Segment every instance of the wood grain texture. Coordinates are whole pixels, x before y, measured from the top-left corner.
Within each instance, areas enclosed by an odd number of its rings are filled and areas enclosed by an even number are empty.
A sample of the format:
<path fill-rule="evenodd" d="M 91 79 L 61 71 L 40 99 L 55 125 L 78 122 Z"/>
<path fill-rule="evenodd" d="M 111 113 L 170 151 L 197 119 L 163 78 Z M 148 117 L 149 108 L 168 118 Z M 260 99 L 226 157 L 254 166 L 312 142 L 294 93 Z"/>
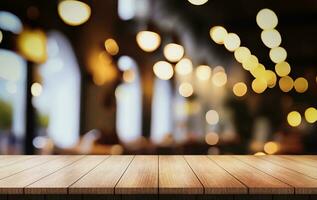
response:
<path fill-rule="evenodd" d="M 297 172 L 292 170 L 290 170 L 280 166 L 254 156 L 236 156 L 234 157 L 244 162 L 280 180 L 289 185 L 293 186 L 295 189 L 295 194 L 317 194 L 317 180 Z"/>
<path fill-rule="evenodd" d="M 136 156 L 132 161 L 115 188 L 115 193 L 118 194 L 158 194 L 158 156 Z"/>
<path fill-rule="evenodd" d="M 317 179 L 317 168 L 312 166 L 301 163 L 301 161 L 300 160 L 296 160 L 298 161 L 288 159 L 281 156 L 260 156 L 259 158 L 263 159 L 281 166 L 285 168 L 293 170 L 311 177 Z"/>
<path fill-rule="evenodd" d="M 22 156 L 16 155 L 18 156 L 0 156 L 0 167 L 2 167 L 6 166 L 11 165 L 18 162 L 29 159 L 30 159 L 34 156 Z"/>
<path fill-rule="evenodd" d="M 72 194 L 114 194 L 114 189 L 119 180 L 132 160 L 134 156 L 112 156 L 107 159 L 74 184 L 69 188 L 69 193 Z"/>
<path fill-rule="evenodd" d="M 247 188 L 240 182 L 223 169 L 216 164 L 205 156 L 185 156 L 185 158 L 192 169 L 204 187 L 204 193 L 207 194 L 247 194 Z"/>
<path fill-rule="evenodd" d="M 68 194 L 68 187 L 70 186 L 95 167 L 109 156 L 86 156 L 78 161 L 48 176 L 26 187 L 24 191 L 27 194 Z"/>
<path fill-rule="evenodd" d="M 0 180 L 0 193 L 3 194 L 23 194 L 24 187 L 25 187 L 50 174 L 70 164 L 83 157 L 84 156 L 59 156 L 55 159 L 52 159 L 49 161 L 43 164 L 23 171 L 8 177 L 4 179 Z"/>
<path fill-rule="evenodd" d="M 302 156 L 280 156 L 287 159 L 288 159 L 304 164 L 315 167 L 317 168 L 317 160 L 310 158 L 312 157 Z"/>
<path fill-rule="evenodd" d="M 183 156 L 159 156 L 159 193 L 162 194 L 203 194 L 204 190 L 202 185 L 194 173 L 185 160 Z"/>
<path fill-rule="evenodd" d="M 209 158 L 216 162 L 216 163 L 222 167 L 241 182 L 247 186 L 250 194 L 294 194 L 294 188 L 265 173 L 255 168 L 250 166 L 239 160 L 229 156 L 209 156 Z"/>

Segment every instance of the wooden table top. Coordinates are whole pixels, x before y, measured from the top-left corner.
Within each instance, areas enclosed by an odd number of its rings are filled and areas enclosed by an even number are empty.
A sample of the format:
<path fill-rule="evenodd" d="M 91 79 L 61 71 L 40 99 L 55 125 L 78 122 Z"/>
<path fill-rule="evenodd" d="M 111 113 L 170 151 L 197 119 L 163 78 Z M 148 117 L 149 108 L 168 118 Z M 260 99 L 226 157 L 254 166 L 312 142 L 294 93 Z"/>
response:
<path fill-rule="evenodd" d="M 317 156 L 177 156 L 128 156 L 86 156 L 82 155 L 74 156 L 0 156 L 0 194 L 110 194 L 114 195 L 145 194 L 199 194 L 203 195 L 216 194 L 270 194 L 274 195 L 289 194 L 317 194 Z"/>

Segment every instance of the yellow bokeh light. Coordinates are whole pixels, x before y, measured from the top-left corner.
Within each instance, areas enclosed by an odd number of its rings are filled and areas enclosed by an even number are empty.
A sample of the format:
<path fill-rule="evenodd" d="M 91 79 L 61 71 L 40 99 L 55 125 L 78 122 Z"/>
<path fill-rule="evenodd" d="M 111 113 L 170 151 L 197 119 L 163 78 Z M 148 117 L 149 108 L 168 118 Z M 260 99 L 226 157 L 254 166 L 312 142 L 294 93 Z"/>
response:
<path fill-rule="evenodd" d="M 125 70 L 123 73 L 123 80 L 127 83 L 132 83 L 135 79 L 135 72 L 131 69 L 127 69 L 129 70 Z"/>
<path fill-rule="evenodd" d="M 261 34 L 261 39 L 264 44 L 269 48 L 273 48 L 277 47 L 281 44 L 282 40 L 280 33 L 276 30 L 274 29 L 270 29 L 268 30 L 263 30 Z"/>
<path fill-rule="evenodd" d="M 1 30 L 0 31 L 0 44 L 2 42 L 3 38 L 3 34 Z"/>
<path fill-rule="evenodd" d="M 252 82 L 251 86 L 254 92 L 258 93 L 258 94 L 262 93 L 266 90 L 267 86 L 267 83 L 265 79 L 263 78 L 255 78 Z"/>
<path fill-rule="evenodd" d="M 208 2 L 208 0 L 188 0 L 191 4 L 196 5 L 202 5 Z"/>
<path fill-rule="evenodd" d="M 279 85 L 280 89 L 284 92 L 288 92 L 291 91 L 294 85 L 293 79 L 292 78 L 288 76 L 283 76 L 285 77 L 281 77 L 279 81 Z"/>
<path fill-rule="evenodd" d="M 47 49 L 46 45 L 47 43 L 46 36 L 44 32 L 40 30 L 28 30 L 26 29 L 19 35 L 17 40 L 18 48 L 21 54 L 27 59 L 34 62 L 39 63 L 43 63 L 47 58 Z"/>
<path fill-rule="evenodd" d="M 268 154 L 274 154 L 278 152 L 280 148 L 278 143 L 276 142 L 271 141 L 266 143 L 265 143 L 264 147 L 264 151 Z"/>
<path fill-rule="evenodd" d="M 218 44 L 223 44 L 226 37 L 227 37 L 228 33 L 226 29 L 224 27 L 220 26 L 215 26 L 211 28 L 209 34 L 210 32 L 210 36 L 213 41 Z"/>
<path fill-rule="evenodd" d="M 168 43 L 164 48 L 163 52 L 166 59 L 171 62 L 178 62 L 184 55 L 184 47 L 178 44 L 172 43 Z"/>
<path fill-rule="evenodd" d="M 242 64 L 243 68 L 246 70 L 250 70 L 258 66 L 259 62 L 258 63 L 258 58 L 254 55 L 250 55 Z"/>
<path fill-rule="evenodd" d="M 176 73 L 180 75 L 189 75 L 193 70 L 193 66 L 191 60 L 187 58 L 184 58 L 182 59 L 176 64 L 175 69 Z"/>
<path fill-rule="evenodd" d="M 266 9 L 261 9 L 258 13 L 256 17 L 256 21 L 258 25 L 261 29 L 272 29 L 276 27 L 278 23 L 278 19 L 276 15 L 272 10 L 265 8 Z"/>
<path fill-rule="evenodd" d="M 194 89 L 193 91 L 193 87 L 190 83 L 184 82 L 186 83 L 181 83 L 179 87 L 179 94 L 184 97 L 190 97 L 193 93 Z"/>
<path fill-rule="evenodd" d="M 119 51 L 119 47 L 117 43 L 114 39 L 110 38 L 106 40 L 104 44 L 106 51 L 111 55 L 117 55 Z"/>
<path fill-rule="evenodd" d="M 253 155 L 258 156 L 262 156 L 267 155 L 263 152 L 257 152 Z"/>
<path fill-rule="evenodd" d="M 171 79 L 174 73 L 173 68 L 171 64 L 165 61 L 159 61 L 155 63 L 153 67 L 154 74 L 160 79 L 164 80 L 168 80 Z"/>
<path fill-rule="evenodd" d="M 219 87 L 224 86 L 227 82 L 227 76 L 225 72 L 221 71 L 214 73 L 212 77 L 212 80 L 213 84 Z"/>
<path fill-rule="evenodd" d="M 269 70 L 266 70 L 264 75 L 264 79 L 265 79 L 269 88 L 273 88 L 276 84 L 277 80 L 277 76 L 276 75 L 273 71 Z"/>
<path fill-rule="evenodd" d="M 137 43 L 142 50 L 146 52 L 151 52 L 155 50 L 159 47 L 161 43 L 161 39 L 160 35 L 154 32 L 150 31 L 139 31 L 141 32 L 137 33 L 136 38 Z"/>
<path fill-rule="evenodd" d="M 205 117 L 208 124 L 213 125 L 217 124 L 219 121 L 219 115 L 217 111 L 213 110 L 209 110 L 206 114 Z"/>
<path fill-rule="evenodd" d="M 214 74 L 218 72 L 225 72 L 225 71 L 224 67 L 220 66 L 217 66 L 213 68 L 213 72 Z"/>
<path fill-rule="evenodd" d="M 290 63 L 285 62 L 287 61 L 283 61 L 281 62 L 276 64 L 275 67 L 276 74 L 281 77 L 286 76 L 291 72 L 291 68 L 289 64 Z"/>
<path fill-rule="evenodd" d="M 205 65 L 201 65 L 197 67 L 195 73 L 197 78 L 202 81 L 205 81 L 209 79 L 211 75 L 211 68 L 209 66 Z"/>
<path fill-rule="evenodd" d="M 299 93 L 304 93 L 308 88 L 308 82 L 305 78 L 301 77 L 297 78 L 294 82 L 294 86 L 295 90 Z"/>
<path fill-rule="evenodd" d="M 301 117 L 300 113 L 296 111 L 294 111 L 290 112 L 287 116 L 287 121 L 290 126 L 295 127 L 299 126 L 301 122 Z"/>
<path fill-rule="evenodd" d="M 31 86 L 31 92 L 32 96 L 36 97 L 41 95 L 42 91 L 42 85 L 39 83 L 33 83 Z"/>
<path fill-rule="evenodd" d="M 205 137 L 205 142 L 209 145 L 216 145 L 219 141 L 219 137 L 217 133 L 213 132 L 210 132 L 206 134 Z"/>
<path fill-rule="evenodd" d="M 240 82 L 236 83 L 233 87 L 233 92 L 236 96 L 240 97 L 244 96 L 247 92 L 247 88 L 246 84 L 242 82 Z"/>
<path fill-rule="evenodd" d="M 308 123 L 315 123 L 317 120 L 317 109 L 312 107 L 308 108 L 305 110 L 305 118 Z"/>
<path fill-rule="evenodd" d="M 250 72 L 255 78 L 260 77 L 264 77 L 266 69 L 265 69 L 264 65 L 263 65 L 259 63 L 256 67 L 251 68 Z"/>
<path fill-rule="evenodd" d="M 234 56 L 236 60 L 240 63 L 242 63 L 246 61 L 249 57 L 250 55 L 251 57 L 251 53 L 250 50 L 246 47 L 240 46 L 242 47 L 237 48 L 234 52 Z"/>
<path fill-rule="evenodd" d="M 74 26 L 80 25 L 86 22 L 89 18 L 91 14 L 91 10 L 89 6 L 85 3 L 80 1 L 74 0 L 63 0 L 65 1 L 61 1 L 58 5 L 58 13 L 61 18 L 65 23 L 69 25 Z"/>
<path fill-rule="evenodd" d="M 275 63 L 279 63 L 286 60 L 287 56 L 287 54 L 286 50 L 282 47 L 276 47 L 271 49 L 269 55 L 271 60 Z"/>
<path fill-rule="evenodd" d="M 232 52 L 236 50 L 238 47 L 239 49 L 239 47 L 241 43 L 240 39 L 238 35 L 234 33 L 230 33 L 225 37 L 224 41 L 224 45 L 227 50 Z"/>

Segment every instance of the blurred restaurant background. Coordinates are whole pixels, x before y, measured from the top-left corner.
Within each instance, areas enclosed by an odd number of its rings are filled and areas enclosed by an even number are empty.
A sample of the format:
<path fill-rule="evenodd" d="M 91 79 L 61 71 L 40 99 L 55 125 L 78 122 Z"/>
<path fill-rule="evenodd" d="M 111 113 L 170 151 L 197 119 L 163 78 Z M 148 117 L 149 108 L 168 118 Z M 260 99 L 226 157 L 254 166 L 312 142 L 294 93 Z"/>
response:
<path fill-rule="evenodd" d="M 0 0 L 0 154 L 253 154 L 257 155 L 272 154 L 317 154 L 317 2 L 312 0 L 293 1 L 273 0 L 114 0 Z"/>

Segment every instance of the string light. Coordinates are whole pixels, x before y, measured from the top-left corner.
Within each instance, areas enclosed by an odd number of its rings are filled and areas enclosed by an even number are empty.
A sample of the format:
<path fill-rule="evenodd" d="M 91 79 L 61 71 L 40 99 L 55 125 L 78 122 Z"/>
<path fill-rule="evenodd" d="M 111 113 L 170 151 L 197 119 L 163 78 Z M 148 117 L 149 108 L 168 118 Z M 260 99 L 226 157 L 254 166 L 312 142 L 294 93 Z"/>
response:
<path fill-rule="evenodd" d="M 290 73 L 291 69 L 290 65 L 285 61 L 283 61 L 281 62 L 276 64 L 275 66 L 275 70 L 277 74 L 277 75 L 281 77 L 286 76 Z"/>
<path fill-rule="evenodd" d="M 287 116 L 287 121 L 290 126 L 295 127 L 299 126 L 301 122 L 301 117 L 300 113 L 296 111 L 294 111 L 290 112 Z"/>
<path fill-rule="evenodd" d="M 278 47 L 281 43 L 282 39 L 280 34 L 277 30 L 273 29 L 269 29 L 267 30 L 263 30 L 261 34 L 261 39 L 264 44 L 269 48 L 273 48 Z"/>
<path fill-rule="evenodd" d="M 176 64 L 175 69 L 176 73 L 178 73 L 180 75 L 189 75 L 193 70 L 193 66 L 191 60 L 187 58 L 184 58 L 182 59 Z"/>
<path fill-rule="evenodd" d="M 220 26 L 215 26 L 211 28 L 209 32 L 210 34 L 211 39 L 216 43 L 219 44 L 223 44 L 226 37 L 227 37 L 228 33 L 226 29 L 224 27 Z"/>
<path fill-rule="evenodd" d="M 317 120 L 317 109 L 312 107 L 310 107 L 306 109 L 305 112 L 305 118 L 308 123 L 315 123 Z"/>
<path fill-rule="evenodd" d="M 184 47 L 178 44 L 172 43 L 165 45 L 163 52 L 166 59 L 171 62 L 176 62 L 180 60 L 184 55 Z"/>
<path fill-rule="evenodd" d="M 196 76 L 199 80 L 204 81 L 208 80 L 210 78 L 211 74 L 211 70 L 209 66 L 205 65 L 201 65 L 197 67 L 195 73 L 196 71 Z"/>
<path fill-rule="evenodd" d="M 250 55 L 242 64 L 243 68 L 246 70 L 250 70 L 258 66 L 259 62 L 258 63 L 258 58 L 254 55 Z"/>
<path fill-rule="evenodd" d="M 264 65 L 263 65 L 259 63 L 256 67 L 251 68 L 250 72 L 255 78 L 259 77 L 263 77 L 265 73 L 266 70 L 265 69 Z"/>
<path fill-rule="evenodd" d="M 117 43 L 114 39 L 110 38 L 106 40 L 104 44 L 106 51 L 111 55 L 117 55 L 119 51 L 119 47 Z"/>
<path fill-rule="evenodd" d="M 275 13 L 271 10 L 267 8 L 263 9 L 261 9 L 258 13 L 256 17 L 256 21 L 258 25 L 261 29 L 273 29 L 277 26 L 278 22 L 278 19 Z"/>
<path fill-rule="evenodd" d="M 266 90 L 267 86 L 267 81 L 266 83 L 265 79 L 261 78 L 255 78 L 252 82 L 251 86 L 252 86 L 253 91 L 259 94 L 264 92 Z"/>
<path fill-rule="evenodd" d="M 297 78 L 294 82 L 294 86 L 295 90 L 299 93 L 304 93 L 308 88 L 308 82 L 305 78 L 301 77 L 299 78 Z"/>
<path fill-rule="evenodd" d="M 179 92 L 181 96 L 186 97 L 190 97 L 193 93 L 193 88 L 191 84 L 186 82 L 185 83 L 181 83 L 181 85 L 179 87 Z"/>
<path fill-rule="evenodd" d="M 219 121 L 219 116 L 217 112 L 218 111 L 213 110 L 209 110 L 206 114 L 206 115 L 205 117 L 208 124 L 213 125 L 217 124 Z"/>
<path fill-rule="evenodd" d="M 251 57 L 251 53 L 250 50 L 246 47 L 240 46 L 242 47 L 237 48 L 234 52 L 234 56 L 236 60 L 240 63 L 242 63 L 246 61 L 249 57 L 250 55 Z"/>
<path fill-rule="evenodd" d="M 271 49 L 269 55 L 271 60 L 275 63 L 279 63 L 285 61 L 287 57 L 287 53 L 285 49 L 282 47 L 276 47 Z"/>
<path fill-rule="evenodd" d="M 277 81 L 277 77 L 275 73 L 274 72 L 270 70 L 266 70 L 264 76 L 265 79 L 269 88 L 273 88 L 275 86 Z"/>
<path fill-rule="evenodd" d="M 247 88 L 246 84 L 242 82 L 240 82 L 236 83 L 233 87 L 233 92 L 236 96 L 240 97 L 244 96 L 247 92 Z"/>
<path fill-rule="evenodd" d="M 74 0 L 63 0 L 65 1 L 61 1 L 58 5 L 58 13 L 62 20 L 67 24 L 73 26 L 77 26 L 82 24 L 86 22 L 89 18 L 91 14 L 91 10 L 89 6 L 85 3 L 80 1 Z"/>
<path fill-rule="evenodd" d="M 224 41 L 224 45 L 227 50 L 232 52 L 236 50 L 240 45 L 241 43 L 240 39 L 238 35 L 234 33 L 230 33 L 225 37 Z"/>
<path fill-rule="evenodd" d="M 161 41 L 161 37 L 157 33 L 150 31 L 139 31 L 141 32 L 137 33 L 136 38 L 137 43 L 142 50 L 146 52 L 152 52 L 157 49 L 160 45 Z"/>
<path fill-rule="evenodd" d="M 174 73 L 173 68 L 171 64 L 165 61 L 159 61 L 155 63 L 153 67 L 154 74 L 160 79 L 164 80 L 168 80 L 171 79 Z"/>
<path fill-rule="evenodd" d="M 214 73 L 212 77 L 212 80 L 213 84 L 219 87 L 224 86 L 227 82 L 227 76 L 225 72 L 221 71 Z"/>
<path fill-rule="evenodd" d="M 279 85 L 280 89 L 284 92 L 288 92 L 291 91 L 294 85 L 293 79 L 292 78 L 288 76 L 283 76 L 285 77 L 281 77 L 279 81 Z"/>

